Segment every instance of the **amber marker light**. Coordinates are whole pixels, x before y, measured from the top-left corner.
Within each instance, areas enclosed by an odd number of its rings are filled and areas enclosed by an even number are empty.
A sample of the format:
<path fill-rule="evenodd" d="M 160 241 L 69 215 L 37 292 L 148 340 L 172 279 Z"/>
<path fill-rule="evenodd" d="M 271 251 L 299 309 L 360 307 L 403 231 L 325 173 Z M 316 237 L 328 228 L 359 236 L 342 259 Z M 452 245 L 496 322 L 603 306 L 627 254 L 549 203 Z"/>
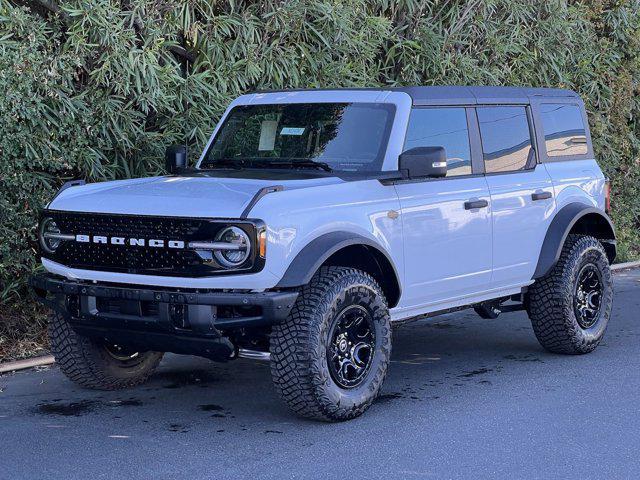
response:
<path fill-rule="evenodd" d="M 265 258 L 266 256 L 266 246 L 267 242 L 266 237 L 266 229 L 264 229 L 259 232 L 259 253 L 260 257 Z"/>

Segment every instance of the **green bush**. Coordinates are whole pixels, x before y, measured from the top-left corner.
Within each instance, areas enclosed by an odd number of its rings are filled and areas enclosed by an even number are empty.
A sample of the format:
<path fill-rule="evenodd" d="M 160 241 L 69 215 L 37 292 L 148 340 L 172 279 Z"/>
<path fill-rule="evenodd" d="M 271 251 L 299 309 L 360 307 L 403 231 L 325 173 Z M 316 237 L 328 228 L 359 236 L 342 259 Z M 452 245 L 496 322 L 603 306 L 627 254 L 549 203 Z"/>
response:
<path fill-rule="evenodd" d="M 227 102 L 243 92 L 263 88 L 456 84 L 522 85 L 571 87 L 586 100 L 597 156 L 613 184 L 614 219 L 619 232 L 621 260 L 640 256 L 640 154 L 640 138 L 638 85 L 640 78 L 640 0 L 614 0 L 530 2 L 526 0 L 404 1 L 377 0 L 205 1 L 99 0 L 0 0 L 0 171 L 0 299 L 5 307 L 32 308 L 26 300 L 25 280 L 35 266 L 35 215 L 65 179 L 80 178 L 95 181 L 158 173 L 165 146 L 188 139 L 191 153 L 200 150 Z"/>

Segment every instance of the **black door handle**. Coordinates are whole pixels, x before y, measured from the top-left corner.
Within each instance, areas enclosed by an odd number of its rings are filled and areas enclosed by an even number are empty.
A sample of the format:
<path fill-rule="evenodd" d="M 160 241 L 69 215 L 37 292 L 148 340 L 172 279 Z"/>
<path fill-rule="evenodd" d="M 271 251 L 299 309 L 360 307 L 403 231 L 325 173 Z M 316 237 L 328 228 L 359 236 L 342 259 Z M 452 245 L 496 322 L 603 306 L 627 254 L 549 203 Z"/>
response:
<path fill-rule="evenodd" d="M 532 194 L 531 196 L 533 201 L 543 200 L 548 199 L 552 197 L 552 193 L 548 191 L 543 191 L 545 192 L 537 192 Z"/>
<path fill-rule="evenodd" d="M 483 208 L 486 208 L 488 205 L 488 201 L 483 199 L 481 200 L 470 200 L 465 202 L 463 207 L 467 210 Z"/>

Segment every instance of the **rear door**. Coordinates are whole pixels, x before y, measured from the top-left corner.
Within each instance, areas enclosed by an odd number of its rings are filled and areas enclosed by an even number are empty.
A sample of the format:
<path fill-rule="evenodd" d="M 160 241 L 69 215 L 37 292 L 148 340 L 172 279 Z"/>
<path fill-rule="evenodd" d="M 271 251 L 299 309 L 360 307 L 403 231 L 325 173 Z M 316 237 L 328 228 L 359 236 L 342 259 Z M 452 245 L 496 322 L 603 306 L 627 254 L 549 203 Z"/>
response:
<path fill-rule="evenodd" d="M 475 114 L 472 108 L 458 107 L 417 107 L 412 110 L 405 140 L 404 150 L 425 146 L 443 146 L 447 155 L 448 171 L 446 178 L 438 179 L 423 179 L 397 182 L 396 187 L 400 201 L 403 226 L 405 265 L 405 282 L 403 296 L 403 307 L 442 303 L 440 302 L 473 294 L 487 289 L 491 276 L 491 217 L 488 186 L 480 169 L 479 144 Z"/>
<path fill-rule="evenodd" d="M 529 107 L 524 105 L 504 106 L 477 106 L 477 115 L 485 167 L 485 173 L 491 197 L 493 234 L 493 266 L 492 287 L 504 287 L 523 284 L 532 278 L 545 235 L 555 208 L 552 181 L 544 165 L 538 163 L 535 148 L 535 136 Z"/>

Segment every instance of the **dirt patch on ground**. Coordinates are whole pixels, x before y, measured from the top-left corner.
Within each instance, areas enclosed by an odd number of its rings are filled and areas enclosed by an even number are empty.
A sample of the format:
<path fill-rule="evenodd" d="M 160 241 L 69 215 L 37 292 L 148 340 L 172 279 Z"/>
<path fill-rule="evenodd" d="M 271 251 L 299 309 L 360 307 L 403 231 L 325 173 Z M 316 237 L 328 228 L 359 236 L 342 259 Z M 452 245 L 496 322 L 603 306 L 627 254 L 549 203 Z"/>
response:
<path fill-rule="evenodd" d="M 0 363 L 38 356 L 47 354 L 49 346 L 46 332 L 47 318 L 47 312 L 45 308 L 35 304 L 31 304 L 27 307 L 22 309 L 18 306 L 10 306 L 4 305 L 0 306 Z"/>

